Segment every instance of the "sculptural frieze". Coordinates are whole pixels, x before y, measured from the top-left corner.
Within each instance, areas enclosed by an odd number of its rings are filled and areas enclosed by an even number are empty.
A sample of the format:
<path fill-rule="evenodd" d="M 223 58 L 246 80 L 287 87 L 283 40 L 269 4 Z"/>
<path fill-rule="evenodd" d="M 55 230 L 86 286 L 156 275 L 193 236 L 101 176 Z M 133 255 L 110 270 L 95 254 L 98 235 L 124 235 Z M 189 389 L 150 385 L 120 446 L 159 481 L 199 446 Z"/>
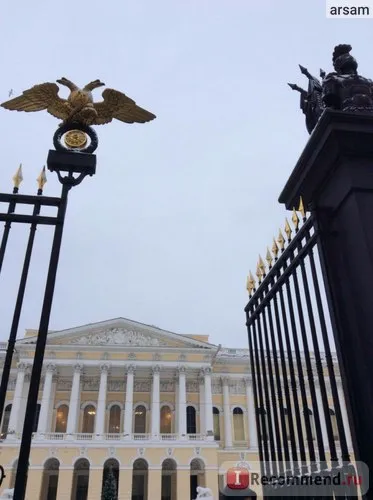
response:
<path fill-rule="evenodd" d="M 140 332 L 131 330 L 127 330 L 123 328 L 113 328 L 84 335 L 71 340 L 70 344 L 87 345 L 118 345 L 142 347 L 154 347 L 166 345 L 164 341 L 158 338 L 146 335 Z"/>
<path fill-rule="evenodd" d="M 373 81 L 358 74 L 357 70 L 358 66 L 357 62 L 354 57 L 350 54 L 352 47 L 347 44 L 341 44 L 335 47 L 333 54 L 333 65 L 335 71 L 327 74 L 324 70 L 320 70 L 320 80 L 310 74 L 306 68 L 300 66 L 301 71 L 308 79 L 308 89 L 307 91 L 295 84 L 289 84 L 290 87 L 300 93 L 300 107 L 306 118 L 306 126 L 309 133 L 312 132 L 325 109 L 331 109 L 345 112 L 373 114 Z"/>

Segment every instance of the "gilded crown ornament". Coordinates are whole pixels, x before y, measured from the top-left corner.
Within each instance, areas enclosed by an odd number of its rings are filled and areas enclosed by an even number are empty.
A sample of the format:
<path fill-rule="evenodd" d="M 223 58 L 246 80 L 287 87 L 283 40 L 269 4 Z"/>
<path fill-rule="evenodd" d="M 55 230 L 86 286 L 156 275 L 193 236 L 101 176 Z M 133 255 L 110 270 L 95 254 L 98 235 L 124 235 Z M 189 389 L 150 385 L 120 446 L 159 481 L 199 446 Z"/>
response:
<path fill-rule="evenodd" d="M 327 108 L 346 112 L 359 113 L 373 113 L 373 81 L 358 74 L 357 70 L 358 66 L 357 61 L 350 53 L 352 49 L 351 45 L 345 44 L 340 44 L 335 47 L 333 54 L 333 65 L 335 71 L 328 74 L 324 71 L 320 69 L 320 75 L 321 81 L 317 78 L 311 75 L 306 68 L 300 65 L 301 73 L 305 75 L 308 79 L 308 89 L 307 91 L 295 84 L 288 84 L 293 90 L 300 92 L 300 107 L 306 118 L 306 126 L 309 133 L 311 134 L 324 110 Z"/>
<path fill-rule="evenodd" d="M 22 95 L 0 104 L 4 109 L 11 110 L 33 112 L 45 110 L 53 116 L 63 121 L 54 136 L 54 144 L 57 150 L 67 150 L 92 153 L 97 147 L 98 142 L 96 133 L 91 126 L 107 124 L 114 119 L 127 123 L 145 123 L 157 118 L 154 114 L 140 107 L 130 98 L 119 91 L 107 88 L 102 92 L 103 102 L 93 102 L 92 90 L 106 85 L 98 79 L 80 88 L 69 80 L 63 77 L 56 82 L 66 87 L 71 91 L 67 99 L 61 98 L 58 94 L 60 89 L 56 83 L 42 83 L 24 91 Z M 61 143 L 61 139 L 64 135 L 64 144 Z"/>

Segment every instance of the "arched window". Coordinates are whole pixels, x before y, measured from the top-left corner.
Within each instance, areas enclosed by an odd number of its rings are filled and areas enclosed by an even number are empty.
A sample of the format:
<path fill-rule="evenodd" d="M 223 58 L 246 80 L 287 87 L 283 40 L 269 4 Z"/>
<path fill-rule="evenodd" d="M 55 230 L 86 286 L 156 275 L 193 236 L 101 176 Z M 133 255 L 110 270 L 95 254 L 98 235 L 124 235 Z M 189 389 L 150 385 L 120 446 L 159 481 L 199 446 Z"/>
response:
<path fill-rule="evenodd" d="M 220 441 L 220 416 L 219 409 L 215 407 L 213 407 L 213 422 L 214 438 L 216 441 Z"/>
<path fill-rule="evenodd" d="M 161 494 L 161 500 L 176 500 L 177 496 L 176 479 L 176 471 L 177 467 L 175 461 L 172 459 L 165 459 L 162 464 Z"/>
<path fill-rule="evenodd" d="M 84 458 L 76 460 L 74 467 L 73 479 L 72 494 L 71 498 L 75 500 L 87 500 L 88 496 L 89 477 L 90 467 L 88 460 Z"/>
<path fill-rule="evenodd" d="M 197 487 L 200 486 L 205 487 L 205 466 L 202 460 L 196 458 L 191 461 L 190 468 L 190 494 L 191 494 L 190 498 L 192 499 L 196 498 L 197 494 Z"/>
<path fill-rule="evenodd" d="M 233 418 L 234 436 L 234 440 L 237 441 L 244 441 L 245 439 L 243 413 L 242 409 L 238 407 L 235 407 L 233 411 Z"/>
<path fill-rule="evenodd" d="M 9 425 L 9 421 L 11 412 L 12 404 L 8 404 L 5 408 L 1 432 L 1 438 L 4 439 L 7 435 Z"/>
<path fill-rule="evenodd" d="M 160 415 L 160 433 L 163 434 L 168 434 L 172 432 L 172 414 L 171 410 L 169 406 L 164 406 L 161 408 Z"/>
<path fill-rule="evenodd" d="M 37 404 L 36 411 L 33 424 L 33 432 L 36 433 L 37 431 L 38 425 L 40 413 L 41 404 Z"/>
<path fill-rule="evenodd" d="M 103 471 L 102 488 L 101 498 L 106 498 L 105 493 L 108 489 L 115 487 L 116 494 L 118 499 L 119 483 L 119 462 L 115 459 L 110 459 L 105 462 Z"/>
<path fill-rule="evenodd" d="M 140 405 L 135 408 L 134 417 L 134 433 L 146 433 L 146 410 L 145 406 L 141 405 Z"/>
<path fill-rule="evenodd" d="M 283 410 L 285 422 L 286 430 L 286 439 L 289 440 L 290 440 L 290 436 L 289 421 L 289 413 L 287 408 L 284 408 Z"/>
<path fill-rule="evenodd" d="M 47 460 L 44 466 L 43 476 L 42 483 L 42 489 L 41 493 L 40 500 L 56 500 L 57 496 L 58 479 L 59 475 L 59 469 L 60 463 L 56 458 L 52 458 Z"/>
<path fill-rule="evenodd" d="M 143 459 L 136 459 L 133 465 L 132 484 L 132 500 L 144 500 L 148 498 L 153 498 L 151 491 L 148 497 L 148 466 L 147 462 Z"/>
<path fill-rule="evenodd" d="M 336 415 L 333 409 L 329 408 L 329 410 L 331 421 L 334 439 L 337 440 L 339 440 L 339 435 L 337 422 Z"/>
<path fill-rule="evenodd" d="M 121 427 L 121 409 L 118 405 L 114 405 L 110 407 L 109 420 L 108 432 L 111 433 L 120 433 Z"/>
<path fill-rule="evenodd" d="M 306 416 L 308 413 L 309 417 L 307 418 L 309 418 L 311 430 L 311 434 L 313 441 L 315 438 L 315 431 L 314 420 L 312 411 L 308 408 L 306 408 L 303 413 L 304 413 L 304 434 L 306 442 L 307 442 L 308 438 L 306 422 Z"/>
<path fill-rule="evenodd" d="M 67 424 L 69 408 L 67 405 L 64 404 L 59 406 L 57 410 L 56 421 L 55 432 L 58 433 L 66 433 Z"/>
<path fill-rule="evenodd" d="M 9 484 L 9 488 L 12 489 L 14 488 L 15 484 L 16 476 L 18 465 L 18 459 L 16 459 L 13 463 L 11 471 L 10 479 Z M 28 463 L 28 466 L 30 466 L 30 463 Z"/>
<path fill-rule="evenodd" d="M 267 440 L 268 438 L 268 430 L 269 432 L 268 425 L 268 416 L 266 410 L 263 408 L 258 408 L 257 413 L 259 417 L 260 431 L 261 436 L 263 440 Z"/>
<path fill-rule="evenodd" d="M 196 429 L 196 411 L 194 407 L 192 406 L 187 406 L 186 410 L 187 424 L 187 434 L 194 434 L 197 432 Z"/>
<path fill-rule="evenodd" d="M 82 433 L 88 433 L 93 434 L 94 432 L 95 421 L 96 411 L 95 407 L 92 405 L 87 405 L 84 409 L 83 418 Z"/>

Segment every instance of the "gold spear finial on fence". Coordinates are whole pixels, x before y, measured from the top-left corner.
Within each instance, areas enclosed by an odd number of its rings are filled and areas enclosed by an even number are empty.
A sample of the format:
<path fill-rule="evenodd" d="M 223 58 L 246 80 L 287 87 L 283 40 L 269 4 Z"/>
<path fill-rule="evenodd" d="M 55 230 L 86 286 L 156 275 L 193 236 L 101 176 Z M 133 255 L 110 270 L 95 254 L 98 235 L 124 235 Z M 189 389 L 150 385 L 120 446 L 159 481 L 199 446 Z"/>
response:
<path fill-rule="evenodd" d="M 47 181 L 45 165 L 42 169 L 42 170 L 37 179 L 38 187 L 39 190 L 42 191 Z"/>
<path fill-rule="evenodd" d="M 258 265 L 261 271 L 263 278 L 266 276 L 266 271 L 265 264 L 260 254 L 259 256 Z"/>
<path fill-rule="evenodd" d="M 277 242 L 279 245 L 281 252 L 284 250 L 285 240 L 283 235 L 281 231 L 281 229 L 279 229 L 279 233 L 278 235 Z"/>
<path fill-rule="evenodd" d="M 12 179 L 14 184 L 14 187 L 18 189 L 20 185 L 23 180 L 22 167 L 22 163 L 21 163 L 18 168 L 15 174 Z"/>
<path fill-rule="evenodd" d="M 247 288 L 246 286 L 249 296 L 251 297 L 253 291 L 255 291 L 255 280 L 250 270 L 248 277 L 247 278 Z"/>
<path fill-rule="evenodd" d="M 306 213 L 304 207 L 302 196 L 300 196 L 300 199 L 298 211 L 299 211 L 304 221 L 306 218 Z"/>
<path fill-rule="evenodd" d="M 287 236 L 288 242 L 292 241 L 291 240 L 292 229 L 291 228 L 287 218 L 285 218 L 285 225 L 284 230 Z"/>
<path fill-rule="evenodd" d="M 292 221 L 294 225 L 296 234 L 298 232 L 299 222 L 299 218 L 295 209 L 295 206 L 293 209 L 292 217 Z"/>
<path fill-rule="evenodd" d="M 274 256 L 275 262 L 277 259 L 277 257 L 279 249 L 276 242 L 275 238 L 273 238 L 272 252 Z"/>
<path fill-rule="evenodd" d="M 268 264 L 269 269 L 273 268 L 272 267 L 272 263 L 273 259 L 268 247 L 267 246 L 266 260 Z M 277 244 L 276 247 L 277 249 Z"/>
<path fill-rule="evenodd" d="M 262 272 L 259 265 L 259 262 L 258 262 L 256 270 L 256 275 L 258 278 L 258 283 L 260 284 L 262 280 Z"/>

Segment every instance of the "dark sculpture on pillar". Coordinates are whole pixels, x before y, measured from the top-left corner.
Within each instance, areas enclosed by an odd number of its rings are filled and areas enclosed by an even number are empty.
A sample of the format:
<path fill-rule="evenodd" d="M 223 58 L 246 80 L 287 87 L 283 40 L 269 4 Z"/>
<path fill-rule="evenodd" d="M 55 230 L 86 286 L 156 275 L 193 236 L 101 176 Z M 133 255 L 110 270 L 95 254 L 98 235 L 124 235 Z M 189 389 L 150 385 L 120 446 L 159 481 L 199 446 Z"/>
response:
<path fill-rule="evenodd" d="M 300 66 L 301 72 L 307 76 L 309 81 L 309 85 L 307 91 L 294 84 L 288 84 L 292 89 L 300 92 L 301 96 L 300 106 L 306 117 L 306 126 L 309 133 L 312 133 L 323 111 L 328 108 L 335 110 L 358 113 L 373 113 L 373 81 L 358 74 L 357 69 L 358 65 L 356 59 L 349 53 L 352 49 L 351 45 L 342 44 L 335 47 L 333 54 L 333 64 L 335 71 L 326 75 L 324 71 L 320 70 L 321 82 L 310 74 L 306 68 Z"/>

